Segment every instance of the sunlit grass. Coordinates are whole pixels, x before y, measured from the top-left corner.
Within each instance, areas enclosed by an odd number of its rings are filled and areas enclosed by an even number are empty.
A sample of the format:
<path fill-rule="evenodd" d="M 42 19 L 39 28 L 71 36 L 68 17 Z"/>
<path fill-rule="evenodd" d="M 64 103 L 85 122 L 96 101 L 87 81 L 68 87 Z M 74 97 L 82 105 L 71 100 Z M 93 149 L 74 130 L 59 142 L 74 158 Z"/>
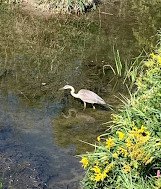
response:
<path fill-rule="evenodd" d="M 30 4 L 34 8 L 38 8 L 42 10 L 43 11 L 47 11 L 51 13 L 52 12 L 56 14 L 58 13 L 61 14 L 80 14 L 88 11 L 95 10 L 96 8 L 96 3 L 97 5 L 99 1 L 89 0 L 33 0 L 28 0 L 28 4 Z M 25 1 L 21 0 L 5 0 L 3 1 L 9 4 L 14 4 L 12 3 L 17 4 L 19 3 L 21 4 Z"/>
<path fill-rule="evenodd" d="M 122 96 L 123 107 L 117 112 L 119 113 L 112 114 L 112 123 L 110 132 L 108 132 L 97 137 L 98 142 L 94 145 L 96 150 L 92 153 L 83 154 L 81 161 L 86 171 L 86 175 L 82 182 L 83 186 L 88 189 L 101 188 L 139 188 L 139 186 L 142 182 L 142 188 L 160 188 L 160 177 L 157 179 L 157 170 L 160 170 L 161 166 L 161 108 L 161 52 L 160 47 L 156 52 L 149 55 L 147 59 L 141 62 L 141 70 L 137 67 L 135 71 L 130 72 L 134 74 L 132 81 L 136 86 L 137 88 L 134 93 L 130 93 L 129 98 Z M 120 75 L 121 68 L 118 62 L 117 73 Z"/>

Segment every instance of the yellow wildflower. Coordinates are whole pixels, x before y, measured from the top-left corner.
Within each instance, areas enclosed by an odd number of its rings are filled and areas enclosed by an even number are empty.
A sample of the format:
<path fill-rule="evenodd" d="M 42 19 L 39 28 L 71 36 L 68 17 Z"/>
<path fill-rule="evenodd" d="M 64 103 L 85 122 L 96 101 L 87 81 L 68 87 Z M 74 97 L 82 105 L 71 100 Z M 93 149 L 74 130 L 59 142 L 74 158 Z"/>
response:
<path fill-rule="evenodd" d="M 147 128 L 143 126 L 142 125 L 141 129 L 138 130 L 138 133 L 137 138 L 140 143 L 144 143 L 148 141 L 150 137 L 150 134 L 148 130 L 147 132 Z"/>
<path fill-rule="evenodd" d="M 145 165 L 146 165 L 152 162 L 153 158 L 152 156 L 150 159 L 146 161 Z"/>
<path fill-rule="evenodd" d="M 108 176 L 105 171 L 103 171 L 102 176 L 102 181 Z"/>
<path fill-rule="evenodd" d="M 105 168 L 104 173 L 106 173 L 106 174 L 113 168 L 114 164 L 112 163 L 107 167 Z"/>
<path fill-rule="evenodd" d="M 158 62 L 161 67 L 161 56 L 158 57 Z"/>
<path fill-rule="evenodd" d="M 137 145 L 133 145 L 131 148 L 131 150 L 130 155 L 131 159 L 136 160 L 141 160 L 143 158 L 144 154 L 144 152 L 140 145 L 136 144 Z"/>
<path fill-rule="evenodd" d="M 155 63 L 151 60 L 148 61 L 148 63 L 147 61 L 145 65 L 148 67 L 152 67 L 154 64 Z"/>
<path fill-rule="evenodd" d="M 161 142 L 157 142 L 156 145 L 157 146 L 161 146 Z"/>
<path fill-rule="evenodd" d="M 124 133 L 123 133 L 119 131 L 117 131 L 116 134 L 118 134 L 119 138 L 119 140 L 122 140 L 124 137 Z"/>
<path fill-rule="evenodd" d="M 94 166 L 94 167 L 90 169 L 94 171 L 94 172 L 99 174 L 100 172 L 101 174 L 101 171 L 99 167 L 98 166 Z"/>
<path fill-rule="evenodd" d="M 116 153 L 114 153 L 113 156 L 114 158 L 118 158 L 118 154 Z"/>
<path fill-rule="evenodd" d="M 95 176 L 91 176 L 91 180 L 98 182 L 102 180 L 103 181 L 105 177 L 104 178 L 105 175 L 101 173 L 101 171 L 99 167 L 97 166 L 95 166 L 90 170 L 94 171 L 94 172 L 96 176 L 94 177 Z"/>
<path fill-rule="evenodd" d="M 85 169 L 88 165 L 88 159 L 85 157 L 83 157 L 81 161 L 81 163 L 84 165 L 82 165 Z"/>
<path fill-rule="evenodd" d="M 134 139 L 138 141 L 136 142 L 143 143 L 144 143 L 148 141 L 150 137 L 150 134 L 148 130 L 147 132 L 147 128 L 143 126 L 142 125 L 141 129 L 136 128 L 138 127 L 133 127 L 131 133 L 130 131 L 129 137 L 133 138 Z"/>
<path fill-rule="evenodd" d="M 137 131 L 138 129 L 136 126 L 132 128 L 132 131 Z"/>
<path fill-rule="evenodd" d="M 100 137 L 98 135 L 97 139 L 99 143 L 100 141 Z"/>
<path fill-rule="evenodd" d="M 114 140 L 115 139 L 110 138 L 106 140 L 106 146 L 109 151 L 111 147 L 115 145 Z"/>
<path fill-rule="evenodd" d="M 96 161 L 96 165 L 98 166 L 99 165 L 99 161 Z"/>
<path fill-rule="evenodd" d="M 120 147 L 119 148 L 119 149 L 124 156 L 127 157 L 128 153 L 126 149 L 125 150 L 122 146 Z"/>
<path fill-rule="evenodd" d="M 149 153 L 148 153 L 143 160 L 144 163 L 146 163 L 150 155 Z"/>
<path fill-rule="evenodd" d="M 122 163 L 124 170 L 125 173 L 129 173 L 131 170 L 131 168 L 129 164 L 123 163 Z"/>
<path fill-rule="evenodd" d="M 146 70 L 146 74 L 149 76 L 150 75 L 150 71 L 148 70 Z"/>
<path fill-rule="evenodd" d="M 126 140 L 126 144 L 127 148 L 131 148 L 132 144 L 133 145 L 130 139 L 130 138 L 129 136 Z"/>
<path fill-rule="evenodd" d="M 113 167 L 113 163 L 112 163 L 106 168 L 105 169 L 102 173 L 100 172 L 96 173 L 96 177 L 93 179 L 97 182 L 102 181 L 108 176 L 107 174 L 112 168 Z"/>
<path fill-rule="evenodd" d="M 156 56 L 153 52 L 151 55 L 153 60 L 154 58 L 155 60 Z"/>
<path fill-rule="evenodd" d="M 157 68 L 152 69 L 152 73 L 154 73 L 160 71 L 160 68 L 156 67 Z"/>
<path fill-rule="evenodd" d="M 100 173 L 101 174 L 96 174 L 96 177 L 94 179 L 92 176 L 92 180 L 98 182 L 102 180 L 102 174 Z"/>

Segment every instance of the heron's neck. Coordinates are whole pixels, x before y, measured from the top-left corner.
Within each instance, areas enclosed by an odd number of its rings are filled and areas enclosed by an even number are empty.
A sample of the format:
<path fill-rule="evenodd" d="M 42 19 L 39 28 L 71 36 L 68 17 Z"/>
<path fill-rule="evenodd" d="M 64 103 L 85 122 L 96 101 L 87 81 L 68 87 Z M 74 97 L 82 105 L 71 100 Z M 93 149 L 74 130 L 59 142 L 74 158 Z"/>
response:
<path fill-rule="evenodd" d="M 79 95 L 75 93 L 75 90 L 72 86 L 71 88 L 71 92 L 70 92 L 73 97 L 78 98 L 79 98 Z"/>

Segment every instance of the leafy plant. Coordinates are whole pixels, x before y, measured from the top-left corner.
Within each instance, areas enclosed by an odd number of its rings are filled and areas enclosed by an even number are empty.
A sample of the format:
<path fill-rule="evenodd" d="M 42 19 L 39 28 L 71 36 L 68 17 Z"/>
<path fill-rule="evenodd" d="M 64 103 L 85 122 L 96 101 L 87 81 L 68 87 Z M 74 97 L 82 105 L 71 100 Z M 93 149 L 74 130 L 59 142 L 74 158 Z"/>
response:
<path fill-rule="evenodd" d="M 95 152 L 82 155 L 81 161 L 86 172 L 86 174 L 82 182 L 84 188 L 92 189 L 97 188 L 132 188 L 160 188 L 160 178 L 156 179 L 158 169 L 161 170 L 161 134 L 161 78 L 161 47 L 153 53 L 151 53 L 147 59 L 141 62 L 141 68 L 138 75 L 137 71 L 139 67 L 134 68 L 134 66 L 131 67 L 130 72 L 133 73 L 132 81 L 137 87 L 136 93 L 130 94 L 130 99 L 123 97 L 123 106 L 118 113 L 112 115 L 112 124 L 110 133 L 103 134 L 97 138 L 98 142 L 94 145 L 95 149 Z M 119 54 L 117 53 L 117 71 L 121 76 L 121 60 L 118 58 Z"/>

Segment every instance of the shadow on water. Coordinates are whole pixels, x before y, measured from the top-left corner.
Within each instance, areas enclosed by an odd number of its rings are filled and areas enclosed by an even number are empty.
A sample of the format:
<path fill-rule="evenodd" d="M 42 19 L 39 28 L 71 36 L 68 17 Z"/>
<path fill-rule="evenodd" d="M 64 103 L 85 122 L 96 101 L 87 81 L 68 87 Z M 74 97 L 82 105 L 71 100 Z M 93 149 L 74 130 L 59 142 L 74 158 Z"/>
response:
<path fill-rule="evenodd" d="M 69 91 L 60 92 L 58 89 L 66 84 L 70 84 L 78 91 L 83 88 L 91 90 L 97 93 L 108 103 L 116 107 L 120 102 L 113 96 L 125 92 L 125 86 L 122 85 L 122 78 L 118 77 L 113 79 L 113 73 L 108 67 L 103 75 L 103 66 L 107 64 L 114 66 L 113 46 L 119 50 L 122 62 L 131 61 L 132 58 L 138 56 L 143 48 L 149 52 L 156 40 L 155 34 L 160 25 L 160 16 L 156 7 L 161 7 L 155 0 L 151 4 L 135 1 L 120 0 L 107 3 L 106 2 L 95 11 L 81 16 L 62 16 L 58 15 L 47 19 L 28 14 L 20 9 L 7 6 L 3 4 L 0 5 L 0 113 L 0 177 L 3 177 L 3 188 L 13 188 L 20 189 L 25 188 L 78 189 L 80 181 L 84 174 L 81 165 L 75 155 L 84 153 L 87 151 L 93 151 L 92 147 L 81 142 L 82 140 L 91 143 L 95 143 L 97 137 L 107 129 L 107 125 L 102 124 L 110 120 L 112 111 L 97 105 L 94 111 L 89 103 L 86 110 L 82 111 L 83 105 L 79 99 L 75 99 L 70 95 Z"/>

